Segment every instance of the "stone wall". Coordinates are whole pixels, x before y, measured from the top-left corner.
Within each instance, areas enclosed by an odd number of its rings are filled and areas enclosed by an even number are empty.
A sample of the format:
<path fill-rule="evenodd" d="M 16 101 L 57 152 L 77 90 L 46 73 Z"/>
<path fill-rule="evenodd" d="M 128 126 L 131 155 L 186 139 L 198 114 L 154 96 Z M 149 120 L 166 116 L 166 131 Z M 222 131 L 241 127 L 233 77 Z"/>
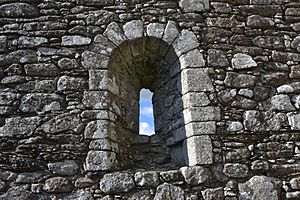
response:
<path fill-rule="evenodd" d="M 95 199 L 108 200 L 112 199 L 199 200 L 224 199 L 228 200 L 245 199 L 300 199 L 300 2 L 293 0 L 186 0 L 175 1 L 151 0 L 1 0 L 0 5 L 0 199 L 37 199 L 41 200 L 56 199 Z M 138 95 L 141 88 L 148 88 L 154 92 L 153 98 L 156 134 L 150 137 L 138 135 Z"/>

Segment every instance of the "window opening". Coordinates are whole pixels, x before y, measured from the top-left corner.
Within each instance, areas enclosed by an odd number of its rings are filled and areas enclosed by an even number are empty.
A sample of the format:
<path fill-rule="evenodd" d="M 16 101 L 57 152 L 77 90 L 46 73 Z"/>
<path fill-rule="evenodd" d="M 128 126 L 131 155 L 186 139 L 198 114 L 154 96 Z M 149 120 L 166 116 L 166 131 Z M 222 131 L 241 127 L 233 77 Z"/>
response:
<path fill-rule="evenodd" d="M 139 135 L 142 135 L 151 136 L 155 134 L 154 121 L 153 110 L 153 106 L 152 99 L 153 93 L 148 89 L 142 89 L 140 92 L 140 98 L 139 107 L 140 105 L 139 112 L 140 110 L 139 117 Z"/>

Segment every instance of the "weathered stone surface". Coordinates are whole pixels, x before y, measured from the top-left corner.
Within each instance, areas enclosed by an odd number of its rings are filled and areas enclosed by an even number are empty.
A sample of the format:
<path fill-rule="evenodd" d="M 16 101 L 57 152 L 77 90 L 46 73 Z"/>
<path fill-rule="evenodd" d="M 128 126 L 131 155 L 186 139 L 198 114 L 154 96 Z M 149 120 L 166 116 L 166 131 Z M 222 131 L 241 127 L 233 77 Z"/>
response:
<path fill-rule="evenodd" d="M 240 96 L 236 96 L 234 100 L 231 104 L 231 106 L 236 108 L 251 109 L 255 109 L 257 105 L 257 103 L 253 100 Z"/>
<path fill-rule="evenodd" d="M 181 172 L 184 178 L 186 183 L 190 185 L 198 185 L 202 184 L 209 179 L 210 175 L 209 171 L 203 167 L 201 166 L 193 166 L 191 167 L 184 167 L 180 168 L 180 172 Z"/>
<path fill-rule="evenodd" d="M 292 130 L 300 130 L 300 114 L 292 114 L 292 113 L 288 115 L 288 119 L 289 125 L 290 125 Z"/>
<path fill-rule="evenodd" d="M 234 72 L 227 72 L 226 75 L 225 82 L 224 80 L 225 85 L 230 86 L 228 87 L 243 88 L 247 88 L 247 87 L 251 88 L 255 86 L 257 79 L 255 76 L 243 74 L 239 74 Z"/>
<path fill-rule="evenodd" d="M 225 198 L 224 195 L 223 188 L 221 187 L 217 188 L 211 189 L 207 189 L 201 192 L 204 200 L 221 200 Z"/>
<path fill-rule="evenodd" d="M 55 94 L 35 93 L 33 94 L 27 94 L 23 96 L 22 95 L 21 102 L 19 108 L 22 112 L 27 113 L 35 112 L 38 113 L 43 112 L 56 111 L 61 110 L 61 103 L 63 102 L 63 98 L 60 96 Z"/>
<path fill-rule="evenodd" d="M 185 135 L 187 138 L 190 137 L 200 135 L 211 135 L 216 133 L 216 125 L 214 121 L 210 121 L 206 122 L 196 122 L 190 123 L 185 126 Z M 174 135 L 176 138 L 176 132 L 175 130 Z M 185 139 L 184 137 L 183 139 Z"/>
<path fill-rule="evenodd" d="M 48 39 L 44 37 L 35 37 L 21 36 L 18 40 L 18 44 L 19 48 L 27 48 L 40 46 L 48 43 Z"/>
<path fill-rule="evenodd" d="M 61 69 L 66 70 L 70 70 L 74 69 L 79 68 L 77 63 L 75 59 L 65 58 L 63 58 L 58 61 L 58 65 Z"/>
<path fill-rule="evenodd" d="M 0 53 L 2 53 L 6 51 L 7 49 L 7 36 L 0 36 Z"/>
<path fill-rule="evenodd" d="M 300 8 L 287 8 L 285 12 L 286 15 L 295 16 L 300 16 L 299 12 L 300 10 Z"/>
<path fill-rule="evenodd" d="M 118 166 L 117 157 L 115 152 L 105 151 L 98 151 L 90 150 L 87 155 L 86 160 L 85 166 L 84 166 L 86 171 L 95 171 L 114 170 L 118 168 Z M 110 191 L 109 187 L 107 190 Z"/>
<path fill-rule="evenodd" d="M 236 122 L 230 122 L 227 128 L 227 130 L 231 132 L 235 132 L 243 130 L 243 124 L 240 122 L 234 121 Z"/>
<path fill-rule="evenodd" d="M 290 182 L 291 188 L 295 190 L 299 190 L 300 188 L 300 177 L 296 177 L 290 180 Z"/>
<path fill-rule="evenodd" d="M 295 110 L 295 108 L 292 104 L 290 99 L 288 95 L 280 94 L 281 95 L 276 95 L 271 98 L 270 100 L 271 108 L 269 109 L 276 111 L 291 111 Z"/>
<path fill-rule="evenodd" d="M 33 63 L 38 61 L 37 55 L 36 51 L 32 50 L 18 50 L 10 53 L 5 56 L 0 56 L 0 65 L 10 65 L 16 63 Z"/>
<path fill-rule="evenodd" d="M 257 67 L 257 63 L 254 61 L 252 57 L 246 54 L 245 54 L 237 53 L 239 54 L 235 54 L 231 61 L 232 65 L 233 68 L 238 69 L 245 69 L 250 68 Z"/>
<path fill-rule="evenodd" d="M 15 187 L 17 188 L 11 188 L 4 194 L 0 196 L 0 199 L 7 200 L 12 200 L 10 199 L 19 200 L 29 200 L 33 198 L 34 198 L 34 196 L 31 192 L 27 191 L 22 188 Z"/>
<path fill-rule="evenodd" d="M 143 22 L 140 20 L 134 20 L 129 22 L 128 22 L 123 26 L 124 32 L 127 38 L 130 39 L 135 39 L 139 38 L 143 36 Z"/>
<path fill-rule="evenodd" d="M 109 57 L 104 55 L 99 54 L 89 51 L 84 51 L 82 54 L 82 62 L 81 62 L 84 68 L 89 69 L 106 69 L 108 67 Z"/>
<path fill-rule="evenodd" d="M 84 134 L 86 139 L 109 139 L 115 141 L 117 140 L 117 135 L 115 131 L 111 131 L 115 129 L 115 124 L 112 122 L 105 120 L 98 120 L 96 121 L 92 121 L 88 123 L 85 129 Z"/>
<path fill-rule="evenodd" d="M 224 166 L 224 170 L 223 170 L 225 175 L 231 178 L 243 178 L 248 176 L 249 170 L 247 166 L 243 164 L 235 163 L 226 163 Z"/>
<path fill-rule="evenodd" d="M 300 197 L 300 191 L 295 191 L 297 192 L 287 192 L 286 194 L 286 198 L 289 199 L 299 199 Z"/>
<path fill-rule="evenodd" d="M 260 160 L 256 160 L 252 162 L 251 165 L 251 170 L 261 172 L 265 172 L 269 170 L 270 166 L 268 162 L 269 161 Z"/>
<path fill-rule="evenodd" d="M 208 69 L 204 68 L 200 68 L 202 69 L 184 69 L 181 74 L 182 82 L 182 93 L 184 94 L 190 92 L 201 92 L 214 91 L 214 87 L 213 86 L 210 78 L 208 73 Z"/>
<path fill-rule="evenodd" d="M 89 191 L 88 191 L 81 189 L 82 190 L 78 190 L 71 193 L 65 196 L 64 197 L 62 200 L 72 200 L 70 199 L 77 200 L 94 200 L 93 194 Z"/>
<path fill-rule="evenodd" d="M 135 184 L 133 178 L 133 177 L 131 174 L 123 172 L 114 172 L 116 173 L 107 174 L 106 173 L 100 181 L 100 188 L 104 193 L 111 194 L 122 192 L 128 192 L 134 189 L 135 188 Z"/>
<path fill-rule="evenodd" d="M 279 94 L 284 94 L 293 93 L 294 92 L 294 88 L 292 86 L 288 85 L 282 85 L 280 86 L 276 89 Z"/>
<path fill-rule="evenodd" d="M 116 83 L 116 79 L 114 78 L 110 78 L 109 71 L 107 70 L 89 70 L 89 86 L 90 90 L 102 91 L 105 90 L 110 92 L 115 95 L 119 96 L 120 94 L 120 89 L 118 85 Z"/>
<path fill-rule="evenodd" d="M 167 182 L 174 182 L 184 180 L 184 178 L 180 171 L 178 170 L 168 170 L 170 171 L 166 171 L 160 172 L 160 176 L 162 179 L 162 181 Z"/>
<path fill-rule="evenodd" d="M 190 51 L 179 58 L 181 66 L 182 69 L 189 68 L 200 67 L 204 67 L 205 65 L 205 61 L 203 57 L 203 56 L 198 49 L 197 49 Z"/>
<path fill-rule="evenodd" d="M 135 193 L 129 197 L 129 200 L 138 200 L 142 199 L 145 200 L 149 200 L 153 199 L 153 198 L 149 190 L 143 190 L 139 191 Z"/>
<path fill-rule="evenodd" d="M 0 92 L 0 105 L 13 105 L 13 104 L 17 99 L 18 95 L 16 93 L 8 92 Z"/>
<path fill-rule="evenodd" d="M 80 5 L 93 6 L 103 6 L 112 5 L 114 2 L 114 0 L 76 0 L 76 3 Z"/>
<path fill-rule="evenodd" d="M 9 4 L 5 4 L 0 6 L 0 17 L 36 17 L 39 15 L 39 11 L 35 6 L 25 3 L 11 3 Z"/>
<path fill-rule="evenodd" d="M 264 17 L 257 15 L 252 15 L 247 18 L 247 26 L 254 28 L 268 29 L 269 28 L 273 27 L 275 25 L 274 21 L 270 18 Z"/>
<path fill-rule="evenodd" d="M 209 66 L 218 67 L 226 67 L 230 65 L 229 61 L 227 57 L 226 52 L 219 50 L 213 49 L 209 49 L 208 52 L 208 64 Z"/>
<path fill-rule="evenodd" d="M 178 29 L 177 28 L 176 23 L 173 21 L 168 21 L 168 22 L 165 29 L 163 37 L 163 40 L 167 42 L 168 44 L 172 44 L 177 37 L 178 37 L 179 33 Z"/>
<path fill-rule="evenodd" d="M 15 181 L 17 177 L 17 174 L 13 172 L 9 171 L 0 171 L 0 180 L 9 181 Z"/>
<path fill-rule="evenodd" d="M 5 125 L 1 127 L 0 128 L 0 136 L 3 137 L 14 137 L 21 138 L 31 136 L 39 124 L 41 120 L 40 117 L 30 117 L 24 118 L 18 117 L 14 117 L 12 118 L 7 118 L 5 121 Z"/>
<path fill-rule="evenodd" d="M 91 187 L 94 183 L 95 182 L 91 179 L 86 177 L 80 177 L 82 178 L 78 178 L 75 182 L 74 184 L 76 188 L 80 188 Z"/>
<path fill-rule="evenodd" d="M 73 186 L 71 184 L 69 180 L 63 177 L 54 177 L 50 178 L 45 181 L 45 185 L 43 186 L 43 190 L 44 190 L 49 193 L 63 193 L 72 191 Z"/>
<path fill-rule="evenodd" d="M 126 37 L 120 27 L 116 22 L 113 22 L 109 24 L 103 34 L 105 36 L 116 45 L 119 45 L 126 40 Z"/>
<path fill-rule="evenodd" d="M 179 187 L 175 186 L 171 184 L 165 183 L 163 183 L 163 184 L 157 187 L 157 190 L 155 195 L 154 200 L 184 200 L 184 191 Z"/>
<path fill-rule="evenodd" d="M 146 31 L 148 36 L 154 36 L 152 37 L 162 38 L 164 33 L 165 27 L 165 25 L 160 23 L 150 23 L 147 27 L 147 31 Z"/>
<path fill-rule="evenodd" d="M 42 64 L 28 64 L 24 66 L 25 72 L 27 75 L 32 76 L 56 76 L 58 73 L 57 67 L 53 64 L 44 64 L 40 63 Z"/>
<path fill-rule="evenodd" d="M 281 49 L 285 48 L 285 44 L 283 38 L 278 36 L 258 36 L 253 39 L 253 41 L 254 45 L 258 46 L 258 47 L 274 49 Z"/>
<path fill-rule="evenodd" d="M 197 122 L 214 121 L 218 121 L 220 118 L 220 109 L 217 107 L 209 106 L 205 106 L 207 107 L 194 107 L 186 109 L 183 112 L 185 123 L 187 124 L 191 122 Z"/>
<path fill-rule="evenodd" d="M 92 40 L 90 38 L 77 35 L 75 36 L 64 36 L 62 37 L 62 41 L 61 45 L 64 46 L 81 46 L 90 44 Z"/>
<path fill-rule="evenodd" d="M 77 163 L 73 160 L 65 160 L 61 162 L 49 163 L 47 164 L 48 170 L 52 172 L 52 173 L 56 175 L 67 176 L 71 176 L 76 174 L 77 172 L 78 174 L 79 167 Z"/>
<path fill-rule="evenodd" d="M 291 44 L 291 47 L 295 49 L 299 52 L 300 52 L 300 36 L 299 36 L 295 38 L 294 39 Z"/>
<path fill-rule="evenodd" d="M 80 120 L 78 115 L 74 114 L 61 114 L 44 123 L 41 127 L 44 132 L 49 133 L 57 133 L 70 130 L 75 131 L 73 132 L 78 133 L 83 129 L 83 125 Z"/>
<path fill-rule="evenodd" d="M 175 51 L 177 55 L 178 56 L 179 56 L 192 50 L 198 47 L 199 46 L 199 42 L 196 36 L 193 32 L 187 30 L 183 30 L 175 41 L 174 40 L 173 46 Z"/>
<path fill-rule="evenodd" d="M 246 130 L 249 130 L 255 132 L 273 131 L 277 131 L 280 130 L 282 126 L 284 126 L 287 122 L 287 118 L 285 114 L 281 113 L 266 112 L 262 112 L 254 110 L 249 110 L 251 111 L 246 111 L 243 116 L 244 120 L 243 123 Z"/>
<path fill-rule="evenodd" d="M 184 142 L 184 148 L 185 160 L 188 165 L 192 166 L 194 165 L 211 164 L 213 163 L 213 159 L 212 144 L 210 137 L 207 135 L 201 135 L 197 136 L 193 136 L 189 138 L 187 138 Z"/>
<path fill-rule="evenodd" d="M 87 84 L 87 82 L 84 78 L 80 78 L 68 76 L 64 75 L 65 76 L 60 77 L 57 83 L 57 87 L 58 91 L 81 91 L 85 89 Z"/>
<path fill-rule="evenodd" d="M 118 152 L 119 148 L 119 144 L 118 143 L 108 139 L 96 139 L 98 140 L 93 140 L 89 145 L 89 149 L 94 150 L 100 150 L 109 151 Z"/>
<path fill-rule="evenodd" d="M 186 12 L 199 12 L 209 8 L 209 1 L 205 0 L 182 0 L 179 2 L 179 6 Z"/>
<path fill-rule="evenodd" d="M 200 107 L 209 105 L 211 103 L 207 95 L 203 92 L 190 92 L 186 94 L 182 97 L 183 99 L 183 106 L 184 108 L 195 107 Z"/>
<path fill-rule="evenodd" d="M 40 182 L 44 180 L 44 176 L 46 176 L 42 173 L 38 172 L 33 172 L 35 173 L 20 173 L 17 178 L 16 181 L 16 183 L 36 183 Z"/>
<path fill-rule="evenodd" d="M 300 79 L 300 65 L 295 65 L 291 67 L 291 73 L 289 74 L 290 78 L 296 79 Z"/>
<path fill-rule="evenodd" d="M 300 31 L 300 23 L 294 23 L 290 25 L 294 30 L 295 31 Z"/>
<path fill-rule="evenodd" d="M 281 182 L 279 179 L 263 176 L 254 176 L 245 183 L 241 184 L 238 185 L 239 189 L 239 198 L 242 199 L 248 199 L 273 200 L 279 200 L 280 198 L 280 194 Z"/>
<path fill-rule="evenodd" d="M 135 173 L 134 178 L 135 182 L 138 186 L 147 187 L 156 187 L 158 186 L 160 182 L 159 181 L 159 176 L 158 172 L 153 171 L 150 171 L 146 172 L 139 172 Z"/>

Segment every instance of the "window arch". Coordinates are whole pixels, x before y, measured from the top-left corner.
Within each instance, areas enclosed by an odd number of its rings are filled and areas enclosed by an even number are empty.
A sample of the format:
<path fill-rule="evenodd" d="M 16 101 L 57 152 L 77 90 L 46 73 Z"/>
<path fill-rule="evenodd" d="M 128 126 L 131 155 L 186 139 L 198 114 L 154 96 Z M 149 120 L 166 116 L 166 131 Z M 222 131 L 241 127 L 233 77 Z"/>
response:
<path fill-rule="evenodd" d="M 213 87 L 206 68 L 203 68 L 205 63 L 201 54 L 197 48 L 199 44 L 194 34 L 188 31 L 179 32 L 173 22 L 169 22 L 166 26 L 159 24 L 151 24 L 147 26 L 147 36 L 143 35 L 144 27 L 141 21 L 132 21 L 123 26 L 124 31 L 115 23 L 109 24 L 103 35 L 96 36 L 89 52 L 83 53 L 83 65 L 89 69 L 89 90 L 85 93 L 83 101 L 86 106 L 98 115 L 90 117 L 91 121 L 87 125 L 85 129 L 85 139 L 90 140 L 90 150 L 87 156 L 85 168 L 87 171 L 110 170 L 129 167 L 148 168 L 172 168 L 184 165 L 211 164 L 213 157 L 211 140 L 209 135 L 215 133 L 215 123 L 219 118 L 219 111 L 217 107 L 210 106 L 209 100 L 206 93 L 213 92 Z M 153 98 L 155 129 L 155 135 L 150 137 L 139 135 L 139 93 L 142 88 L 150 89 L 154 93 Z M 204 97 L 207 102 L 204 106 L 201 101 Z M 151 28 L 155 27 L 154 32 Z"/>

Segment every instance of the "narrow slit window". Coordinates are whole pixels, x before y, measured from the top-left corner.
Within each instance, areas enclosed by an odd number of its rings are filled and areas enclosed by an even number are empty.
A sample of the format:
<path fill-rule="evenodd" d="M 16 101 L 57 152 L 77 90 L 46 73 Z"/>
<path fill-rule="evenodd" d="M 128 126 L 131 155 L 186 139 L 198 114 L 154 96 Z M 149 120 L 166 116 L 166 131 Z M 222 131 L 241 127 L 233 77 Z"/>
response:
<path fill-rule="evenodd" d="M 146 89 L 142 89 L 140 92 L 140 103 L 139 101 L 140 106 L 139 111 L 140 111 L 139 116 L 139 135 L 145 135 L 150 136 L 155 134 L 154 121 L 153 109 L 152 98 L 153 94 L 150 90 Z"/>

